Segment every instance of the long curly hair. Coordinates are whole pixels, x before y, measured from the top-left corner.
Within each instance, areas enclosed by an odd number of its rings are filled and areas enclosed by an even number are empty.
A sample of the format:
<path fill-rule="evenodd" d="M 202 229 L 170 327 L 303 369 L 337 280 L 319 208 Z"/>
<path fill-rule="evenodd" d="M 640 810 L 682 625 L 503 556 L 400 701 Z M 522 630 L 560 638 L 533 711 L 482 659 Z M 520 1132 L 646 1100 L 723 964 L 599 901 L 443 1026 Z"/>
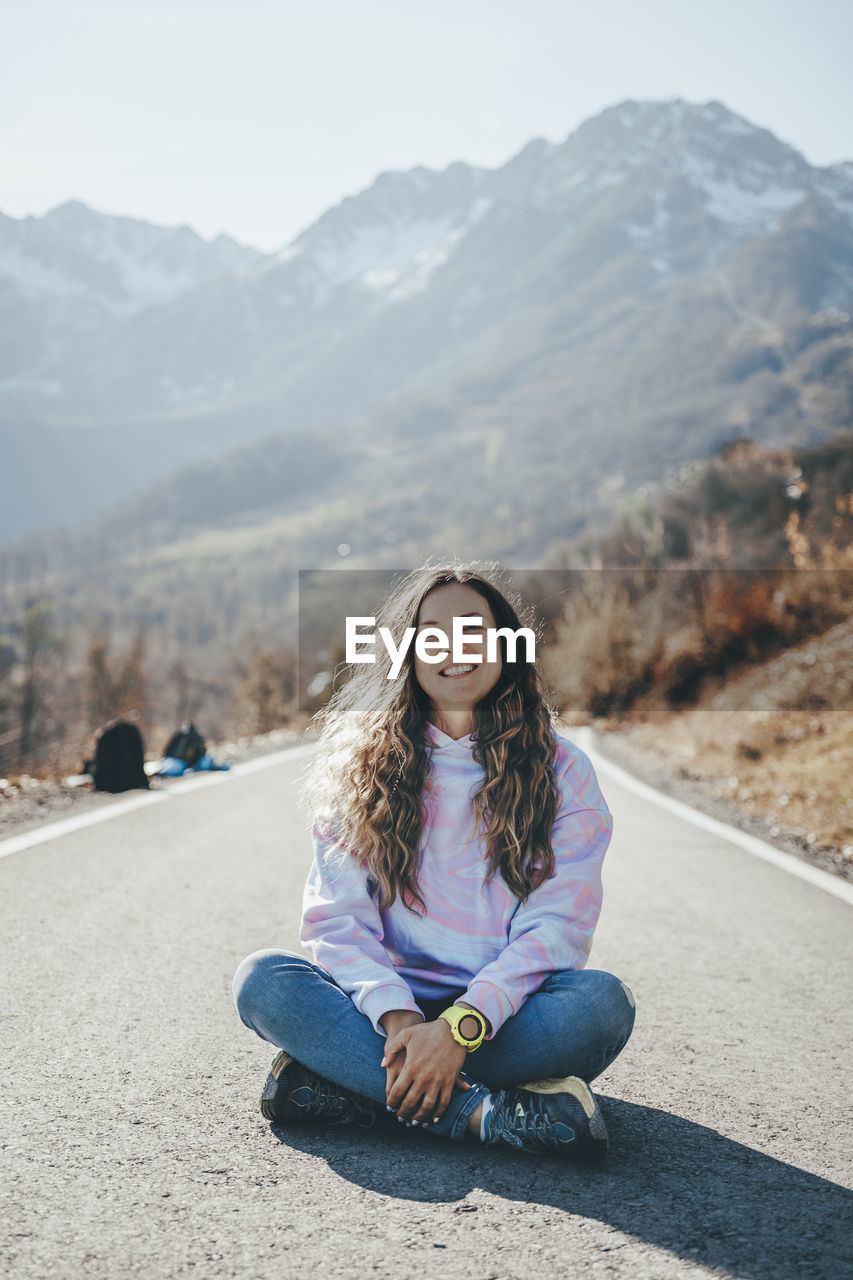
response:
<path fill-rule="evenodd" d="M 353 855 L 366 870 L 380 906 L 389 907 L 399 895 L 408 909 L 426 911 L 418 886 L 419 849 L 425 821 L 432 746 L 425 729 L 431 716 L 430 701 L 416 680 L 412 645 L 397 679 L 387 679 L 391 659 L 377 646 L 375 664 L 352 664 L 351 675 L 314 719 L 320 731 L 319 748 L 303 780 L 311 821 L 345 856 Z M 506 639 L 498 636 L 503 670 L 496 684 L 473 708 L 473 758 L 484 768 L 484 781 L 472 799 L 474 831 L 480 830 L 489 865 L 488 879 L 498 875 L 521 901 L 553 874 L 555 860 L 549 836 L 558 810 L 560 794 L 554 776 L 556 741 L 552 729 L 555 717 L 535 663 L 524 660 L 520 645 L 516 661 L 509 661 Z M 407 627 L 416 627 L 421 604 L 433 589 L 456 582 L 472 588 L 490 604 L 497 628 L 533 625 L 528 612 L 503 583 L 499 569 L 476 561 L 447 568 L 427 564 L 404 577 L 377 610 L 376 626 L 388 626 L 398 646 Z"/>

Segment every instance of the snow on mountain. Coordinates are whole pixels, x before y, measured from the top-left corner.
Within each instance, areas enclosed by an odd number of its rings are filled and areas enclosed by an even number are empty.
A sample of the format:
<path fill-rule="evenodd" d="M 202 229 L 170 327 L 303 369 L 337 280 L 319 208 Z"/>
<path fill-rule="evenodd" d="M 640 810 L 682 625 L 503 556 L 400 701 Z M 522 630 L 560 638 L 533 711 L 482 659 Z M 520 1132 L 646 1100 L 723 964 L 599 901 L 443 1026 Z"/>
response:
<path fill-rule="evenodd" d="M 30 301 L 55 295 L 89 297 L 114 316 L 131 314 L 145 306 L 169 301 L 209 280 L 247 268 L 264 256 L 222 235 L 207 243 L 189 227 L 162 228 L 140 220 L 97 213 L 77 200 L 58 206 L 40 218 L 11 219 L 0 214 L 0 272 Z"/>
<path fill-rule="evenodd" d="M 853 162 L 844 162 L 816 171 L 815 190 L 829 202 L 841 217 L 853 224 Z"/>
<path fill-rule="evenodd" d="M 58 206 L 41 217 L 13 218 L 0 214 L 0 311 L 5 322 L 11 319 L 16 335 L 0 361 L 0 378 L 5 377 L 5 386 L 32 387 L 57 394 L 56 375 L 46 372 L 56 362 L 77 352 L 80 344 L 149 307 L 166 305 L 207 283 L 246 270 L 264 256 L 222 235 L 208 243 L 188 227 L 164 228 L 136 219 L 100 214 L 77 200 Z"/>
<path fill-rule="evenodd" d="M 398 225 L 391 224 L 357 227 L 349 239 L 339 242 L 323 241 L 309 246 L 295 246 L 278 258 L 278 262 L 291 261 L 301 253 L 309 256 L 326 283 L 325 297 L 335 288 L 350 282 L 358 282 L 372 292 L 384 293 L 390 302 L 409 296 L 426 288 L 433 272 L 449 259 L 457 243 L 491 207 L 491 200 L 476 199 L 458 218 L 450 214 L 434 219 L 416 218 Z"/>
<path fill-rule="evenodd" d="M 578 128 L 549 159 L 556 172 L 552 185 L 555 200 L 584 217 L 595 207 L 596 216 L 622 228 L 630 244 L 645 254 L 650 267 L 661 277 L 716 267 L 745 239 L 773 232 L 790 212 L 817 195 L 853 226 L 853 164 L 814 169 L 799 153 L 766 130 L 747 121 L 717 101 L 697 105 L 678 99 L 667 102 L 626 101 L 604 111 Z"/>
<path fill-rule="evenodd" d="M 395 301 L 426 289 L 433 271 L 449 258 L 460 239 L 488 210 L 492 202 L 479 198 L 477 193 L 488 173 L 457 162 L 441 173 L 419 166 L 405 173 L 382 173 L 364 193 L 344 199 L 292 242 L 267 265 L 270 273 L 299 259 L 310 263 L 325 285 L 316 298 L 319 306 L 335 289 L 348 284 L 360 284 L 372 293 L 384 295 L 388 301 Z"/>

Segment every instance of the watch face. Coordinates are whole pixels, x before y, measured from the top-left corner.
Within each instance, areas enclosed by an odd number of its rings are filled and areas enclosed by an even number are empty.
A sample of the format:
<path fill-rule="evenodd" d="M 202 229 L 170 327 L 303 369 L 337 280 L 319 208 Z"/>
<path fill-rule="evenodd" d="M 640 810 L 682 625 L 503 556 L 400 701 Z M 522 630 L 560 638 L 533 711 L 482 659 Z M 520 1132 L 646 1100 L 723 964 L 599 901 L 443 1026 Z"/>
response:
<path fill-rule="evenodd" d="M 466 1009 L 459 1018 L 457 1026 L 460 1036 L 468 1045 L 475 1043 L 480 1037 L 485 1028 L 485 1024 L 480 1015 Z M 461 1023 L 470 1018 L 476 1022 L 478 1029 L 475 1035 L 466 1035 L 461 1029 Z"/>

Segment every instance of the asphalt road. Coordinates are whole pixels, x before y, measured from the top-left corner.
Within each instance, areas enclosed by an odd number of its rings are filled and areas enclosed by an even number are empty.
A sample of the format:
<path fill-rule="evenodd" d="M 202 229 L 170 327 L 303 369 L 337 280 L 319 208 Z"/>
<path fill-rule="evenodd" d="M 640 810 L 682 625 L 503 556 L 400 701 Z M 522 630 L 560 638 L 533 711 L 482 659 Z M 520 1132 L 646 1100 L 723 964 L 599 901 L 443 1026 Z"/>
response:
<path fill-rule="evenodd" d="M 509 1280 L 574 1276 L 812 1278 L 851 1277 L 850 1048 L 853 1038 L 851 906 L 600 777 L 616 823 L 605 871 L 605 904 L 589 964 L 623 977 L 638 1001 L 635 1033 L 620 1057 L 596 1083 L 611 1133 L 612 1155 L 601 1170 L 437 1141 L 405 1129 L 379 1138 L 352 1131 L 274 1130 L 261 1118 L 256 1101 L 273 1052 L 241 1025 L 232 1005 L 229 983 L 240 959 L 260 946 L 295 946 L 302 885 L 310 855 L 308 828 L 296 805 L 302 753 L 292 759 L 209 785 L 193 782 L 179 795 L 0 859 L 0 949 L 3 957 L 0 1266 L 8 1277 L 340 1277 L 456 1277 Z"/>

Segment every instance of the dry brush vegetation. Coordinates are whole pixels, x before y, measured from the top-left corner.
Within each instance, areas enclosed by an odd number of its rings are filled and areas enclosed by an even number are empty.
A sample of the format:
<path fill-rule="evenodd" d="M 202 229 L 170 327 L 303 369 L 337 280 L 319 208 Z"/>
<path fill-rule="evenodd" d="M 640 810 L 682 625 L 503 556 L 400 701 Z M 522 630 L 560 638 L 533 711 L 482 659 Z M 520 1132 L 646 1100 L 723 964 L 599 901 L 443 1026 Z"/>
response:
<path fill-rule="evenodd" d="M 601 727 L 628 735 L 638 749 L 666 762 L 683 777 L 707 783 L 711 796 L 733 801 L 746 812 L 799 835 L 810 847 L 841 850 L 853 861 L 853 444 L 847 439 L 809 451 L 770 453 L 747 443 L 735 447 L 655 507 L 625 516 L 616 530 L 584 551 L 600 567 L 587 571 L 554 626 L 555 639 L 546 656 L 547 669 L 564 715 L 571 719 L 600 718 Z"/>

